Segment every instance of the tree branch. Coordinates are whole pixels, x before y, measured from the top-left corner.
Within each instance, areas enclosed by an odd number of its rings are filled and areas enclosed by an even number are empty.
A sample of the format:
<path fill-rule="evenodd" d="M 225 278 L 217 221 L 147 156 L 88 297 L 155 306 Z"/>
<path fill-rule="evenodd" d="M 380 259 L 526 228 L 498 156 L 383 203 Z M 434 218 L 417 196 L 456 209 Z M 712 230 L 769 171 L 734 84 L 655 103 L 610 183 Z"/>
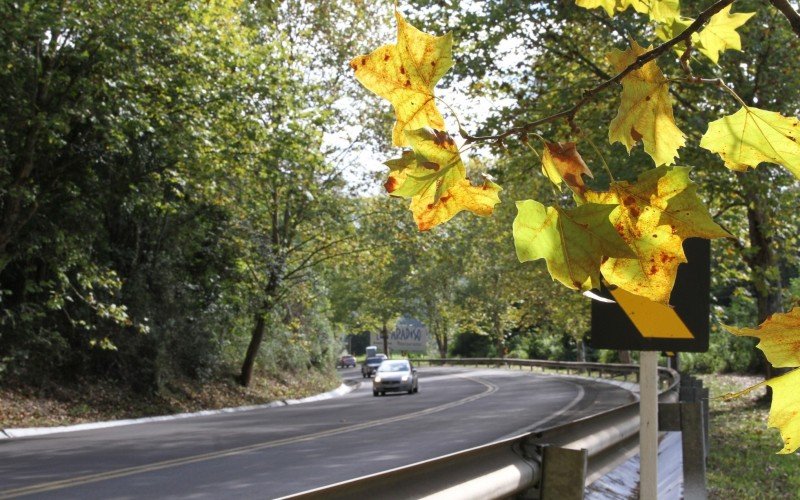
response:
<path fill-rule="evenodd" d="M 594 99 L 596 95 L 614 84 L 619 83 L 624 77 L 665 53 L 669 51 L 678 44 L 690 38 L 692 34 L 696 32 L 714 15 L 731 4 L 735 0 L 720 0 L 699 14 L 695 21 L 686 29 L 678 35 L 657 47 L 638 56 L 636 60 L 615 76 L 584 92 L 580 100 L 572 106 L 554 114 L 510 129 L 500 134 L 481 136 L 464 135 L 467 144 L 482 141 L 500 141 L 513 135 L 524 135 L 539 126 L 563 118 L 571 123 L 579 110 L 586 104 Z"/>
<path fill-rule="evenodd" d="M 796 35 L 800 38 L 800 14 L 794 10 L 787 0 L 769 0 L 770 3 L 786 17 Z"/>

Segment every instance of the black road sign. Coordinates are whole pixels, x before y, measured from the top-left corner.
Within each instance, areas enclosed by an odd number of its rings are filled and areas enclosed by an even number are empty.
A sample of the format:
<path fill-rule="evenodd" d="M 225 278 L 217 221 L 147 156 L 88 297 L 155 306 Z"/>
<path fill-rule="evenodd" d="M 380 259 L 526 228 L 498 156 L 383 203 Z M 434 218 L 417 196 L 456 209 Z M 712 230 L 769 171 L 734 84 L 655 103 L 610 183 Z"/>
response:
<path fill-rule="evenodd" d="M 618 288 L 612 291 L 602 288 L 600 295 L 615 300 L 617 303 L 605 303 L 593 299 L 591 309 L 591 333 L 587 343 L 594 348 L 633 350 L 685 352 L 704 352 L 708 350 L 710 301 L 710 240 L 691 238 L 684 241 L 683 247 L 688 263 L 680 264 L 670 301 L 671 307 L 629 293 Z"/>

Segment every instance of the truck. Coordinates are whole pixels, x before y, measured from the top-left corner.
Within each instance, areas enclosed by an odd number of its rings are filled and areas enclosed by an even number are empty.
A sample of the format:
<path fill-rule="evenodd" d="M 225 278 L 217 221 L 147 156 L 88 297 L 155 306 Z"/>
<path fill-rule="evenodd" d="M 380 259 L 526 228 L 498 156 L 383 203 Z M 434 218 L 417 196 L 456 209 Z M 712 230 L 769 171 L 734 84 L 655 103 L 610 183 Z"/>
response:
<path fill-rule="evenodd" d="M 377 346 L 370 346 L 366 347 L 366 356 L 367 358 L 371 357 L 375 357 L 377 354 Z"/>

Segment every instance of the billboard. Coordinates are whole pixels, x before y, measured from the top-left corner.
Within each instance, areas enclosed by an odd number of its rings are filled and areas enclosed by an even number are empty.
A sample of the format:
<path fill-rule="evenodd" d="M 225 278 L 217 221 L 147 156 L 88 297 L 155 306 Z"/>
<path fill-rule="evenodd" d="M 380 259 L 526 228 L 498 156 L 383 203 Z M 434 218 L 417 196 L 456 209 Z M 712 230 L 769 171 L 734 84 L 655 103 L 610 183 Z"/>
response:
<path fill-rule="evenodd" d="M 403 317 L 398 321 L 394 330 L 388 333 L 388 349 L 393 352 L 399 352 L 404 351 L 418 353 L 427 353 L 428 347 L 428 330 L 422 323 L 412 318 Z M 383 340 L 379 331 L 371 333 L 371 344 L 378 346 L 381 351 L 383 348 Z"/>

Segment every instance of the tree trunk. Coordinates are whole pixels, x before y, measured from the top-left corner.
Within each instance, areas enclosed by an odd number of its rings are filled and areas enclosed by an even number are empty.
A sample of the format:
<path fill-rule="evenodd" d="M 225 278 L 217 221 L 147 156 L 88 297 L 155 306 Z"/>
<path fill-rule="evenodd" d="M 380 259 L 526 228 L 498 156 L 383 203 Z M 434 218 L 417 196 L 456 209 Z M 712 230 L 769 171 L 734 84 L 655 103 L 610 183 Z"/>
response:
<path fill-rule="evenodd" d="M 265 330 L 265 313 L 261 311 L 255 314 L 255 324 L 253 328 L 251 338 L 244 360 L 242 367 L 239 381 L 242 386 L 248 387 L 252 380 L 254 367 L 258 352 L 264 336 Z"/>
<path fill-rule="evenodd" d="M 761 324 L 773 314 L 781 311 L 782 301 L 782 284 L 778 260 L 773 244 L 774 243 L 769 222 L 769 210 L 764 200 L 764 196 L 753 183 L 740 178 L 743 182 L 745 193 L 750 202 L 747 207 L 750 247 L 752 253 L 747 260 L 751 273 L 751 281 L 757 307 L 757 323 Z M 768 360 L 764 357 L 765 378 L 770 379 L 781 372 L 775 369 Z M 766 400 L 771 400 L 772 393 L 771 387 L 767 386 Z M 759 173 L 756 182 L 767 182 L 763 175 Z"/>
<path fill-rule="evenodd" d="M 586 362 L 586 354 L 584 341 L 581 339 L 576 339 L 576 346 L 577 362 Z"/>
<path fill-rule="evenodd" d="M 383 353 L 389 356 L 390 354 L 388 350 L 388 330 L 387 325 L 385 319 L 383 322 L 382 328 L 381 335 L 383 342 Z"/>

